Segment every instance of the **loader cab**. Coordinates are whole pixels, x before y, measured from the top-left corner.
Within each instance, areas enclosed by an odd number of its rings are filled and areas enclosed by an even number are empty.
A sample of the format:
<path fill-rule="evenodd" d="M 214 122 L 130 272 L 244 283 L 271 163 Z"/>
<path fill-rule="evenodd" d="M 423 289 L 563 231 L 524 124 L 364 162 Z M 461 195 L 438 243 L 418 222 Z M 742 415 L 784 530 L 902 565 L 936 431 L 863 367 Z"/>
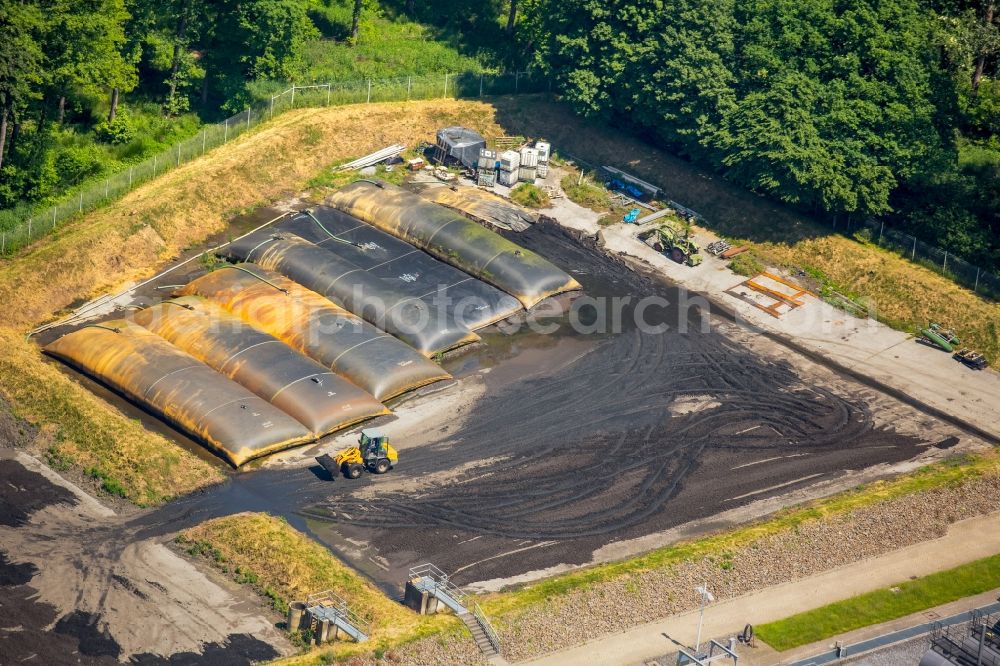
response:
<path fill-rule="evenodd" d="M 359 440 L 359 447 L 364 458 L 385 458 L 388 454 L 387 448 L 388 442 L 388 436 L 378 429 L 370 428 L 362 430 Z"/>

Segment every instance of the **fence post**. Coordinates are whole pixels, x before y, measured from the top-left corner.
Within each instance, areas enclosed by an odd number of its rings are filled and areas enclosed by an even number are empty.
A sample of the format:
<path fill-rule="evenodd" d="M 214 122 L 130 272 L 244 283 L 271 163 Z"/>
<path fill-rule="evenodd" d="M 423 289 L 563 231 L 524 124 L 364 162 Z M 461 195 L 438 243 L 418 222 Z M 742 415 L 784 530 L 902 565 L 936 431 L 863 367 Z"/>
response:
<path fill-rule="evenodd" d="M 483 94 L 483 75 L 481 72 L 480 78 L 479 93 L 479 97 L 481 98 Z"/>
<path fill-rule="evenodd" d="M 980 274 L 980 270 L 981 270 L 978 266 L 977 268 L 977 272 L 975 280 L 974 290 L 974 294 L 978 289 L 978 285 Z"/>
<path fill-rule="evenodd" d="M 943 267 L 942 270 L 946 272 L 947 264 L 948 252 L 946 249 L 945 251 L 943 263 Z"/>
<path fill-rule="evenodd" d="M 158 156 L 154 155 L 153 166 L 153 175 L 155 179 L 157 168 L 157 157 Z"/>
<path fill-rule="evenodd" d="M 252 107 L 248 106 L 247 111 L 247 129 L 249 130 L 251 126 L 251 108 Z"/>
<path fill-rule="evenodd" d="M 444 97 L 447 97 L 448 83 L 448 73 L 446 72 L 444 76 Z"/>
<path fill-rule="evenodd" d="M 228 117 L 225 121 L 224 138 L 224 143 L 227 142 L 228 138 Z"/>
<path fill-rule="evenodd" d="M 133 171 L 134 167 L 130 167 L 129 172 L 129 189 L 131 189 L 133 180 Z"/>
<path fill-rule="evenodd" d="M 327 89 L 327 93 L 326 106 L 329 106 L 331 101 L 331 91 L 332 87 L 329 83 L 326 85 Z"/>
<path fill-rule="evenodd" d="M 411 76 L 407 76 L 407 100 L 411 99 L 410 98 L 411 90 Z"/>
<path fill-rule="evenodd" d="M 515 92 L 519 91 L 518 90 L 519 80 L 519 72 L 515 72 Z"/>
<path fill-rule="evenodd" d="M 911 253 L 911 261 L 915 261 L 915 254 L 916 244 L 917 240 L 915 236 L 913 238 L 913 247 Z"/>
<path fill-rule="evenodd" d="M 78 212 L 82 212 L 83 198 L 83 193 L 81 190 L 79 198 L 79 205 Z"/>
<path fill-rule="evenodd" d="M 370 103 L 371 91 L 371 80 L 370 77 L 367 81 L 367 91 L 366 104 Z"/>
<path fill-rule="evenodd" d="M 5 254 L 5 240 L 6 236 L 5 232 L 1 232 L 3 233 L 0 233 L 0 254 Z"/>
<path fill-rule="evenodd" d="M 30 241 L 32 229 L 32 220 L 33 219 L 29 218 L 28 223 L 28 237 Z"/>
<path fill-rule="evenodd" d="M 204 129 L 203 130 L 203 139 L 202 143 L 203 155 L 205 154 L 206 147 L 207 129 L 208 128 Z"/>
<path fill-rule="evenodd" d="M 269 119 L 274 117 L 273 116 L 274 100 L 274 96 L 272 95 L 270 99 Z"/>
<path fill-rule="evenodd" d="M 291 108 L 294 109 L 295 101 L 295 88 L 294 84 L 291 88 Z"/>
<path fill-rule="evenodd" d="M 178 148 L 177 153 L 177 161 L 176 166 L 180 167 L 179 166 L 181 162 L 181 144 L 179 143 L 177 147 Z"/>
<path fill-rule="evenodd" d="M 54 206 L 53 207 L 53 214 L 52 227 L 54 230 L 54 228 L 56 224 L 56 217 L 57 209 L 58 205 Z"/>
<path fill-rule="evenodd" d="M 884 224 L 884 220 L 881 221 L 880 232 L 878 241 L 878 245 L 881 245 L 881 241 L 883 236 Z"/>
<path fill-rule="evenodd" d="M 105 199 L 107 199 L 109 194 L 109 179 L 106 179 L 105 195 Z"/>

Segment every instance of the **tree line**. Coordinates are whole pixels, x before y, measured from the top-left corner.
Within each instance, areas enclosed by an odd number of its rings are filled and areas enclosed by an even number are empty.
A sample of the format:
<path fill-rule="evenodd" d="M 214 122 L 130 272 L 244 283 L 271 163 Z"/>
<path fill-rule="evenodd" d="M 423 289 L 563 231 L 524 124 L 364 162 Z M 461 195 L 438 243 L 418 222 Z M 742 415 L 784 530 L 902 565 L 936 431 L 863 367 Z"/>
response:
<path fill-rule="evenodd" d="M 133 118 L 119 112 L 121 95 L 133 92 L 159 106 L 163 116 L 169 118 L 188 112 L 193 100 L 203 111 L 234 110 L 247 103 L 246 82 L 261 78 L 289 79 L 298 71 L 303 42 L 320 35 L 307 13 L 308 4 L 297 0 L 0 0 L 0 206 L 40 198 L 67 178 L 79 179 L 81 153 L 87 148 L 58 133 L 69 117 L 93 126 L 97 137 L 110 144 L 125 144 L 134 134 Z M 107 114 L 102 118 L 91 118 L 95 98 L 106 98 Z M 52 150 L 60 140 L 71 143 L 65 151 Z"/>
<path fill-rule="evenodd" d="M 996 78 L 1000 43 L 993 0 L 601 0 L 537 0 L 523 11 L 526 39 L 533 41 L 537 65 L 555 77 L 569 102 L 581 113 L 633 126 L 675 151 L 718 171 L 737 183 L 807 210 L 836 215 L 891 216 L 933 242 L 993 266 L 1000 265 L 1000 86 Z"/>

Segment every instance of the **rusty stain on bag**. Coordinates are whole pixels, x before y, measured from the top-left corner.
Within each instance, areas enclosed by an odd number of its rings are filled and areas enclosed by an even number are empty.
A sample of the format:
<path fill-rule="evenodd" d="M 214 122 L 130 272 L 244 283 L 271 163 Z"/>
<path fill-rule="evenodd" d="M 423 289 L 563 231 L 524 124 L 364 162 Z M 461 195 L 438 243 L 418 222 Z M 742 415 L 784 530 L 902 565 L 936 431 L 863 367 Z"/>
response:
<path fill-rule="evenodd" d="M 261 231 L 250 234 L 231 244 L 225 250 L 226 256 L 237 261 L 251 261 L 262 268 L 276 272 L 327 298 L 379 328 L 394 335 L 428 357 L 480 340 L 479 336 L 457 322 L 448 311 L 437 307 L 431 302 L 411 295 L 395 287 L 388 281 L 369 273 L 355 263 L 288 232 Z"/>
<path fill-rule="evenodd" d="M 384 401 L 418 387 L 452 377 L 446 371 L 404 343 L 343 309 L 322 296 L 285 277 L 248 263 L 216 269 L 179 289 L 174 294 L 202 296 L 216 303 L 253 326 L 284 342 L 349 380 L 379 400 Z"/>
<path fill-rule="evenodd" d="M 327 202 L 342 211 L 376 226 L 481 279 L 518 298 L 526 308 L 530 308 L 546 297 L 581 288 L 577 281 L 542 257 L 465 218 L 461 214 L 425 200 L 419 196 L 387 183 L 376 185 L 369 181 L 357 181 L 332 194 Z"/>
<path fill-rule="evenodd" d="M 253 327 L 216 304 L 196 296 L 184 296 L 149 307 L 132 314 L 131 319 L 266 400 L 304 425 L 317 437 L 390 412 L 381 403 L 355 385 L 277 339 Z"/>
<path fill-rule="evenodd" d="M 124 320 L 114 320 L 97 325 L 86 326 L 63 336 L 44 347 L 47 353 L 96 378 L 203 443 L 237 467 L 254 458 L 314 440 L 306 427 L 266 401 L 138 324 Z"/>
<path fill-rule="evenodd" d="M 434 183 L 414 183 L 415 192 L 423 198 L 459 212 L 474 220 L 496 228 L 518 232 L 526 230 L 538 221 L 538 216 L 492 193 L 474 187 L 448 186 L 440 182 Z"/>

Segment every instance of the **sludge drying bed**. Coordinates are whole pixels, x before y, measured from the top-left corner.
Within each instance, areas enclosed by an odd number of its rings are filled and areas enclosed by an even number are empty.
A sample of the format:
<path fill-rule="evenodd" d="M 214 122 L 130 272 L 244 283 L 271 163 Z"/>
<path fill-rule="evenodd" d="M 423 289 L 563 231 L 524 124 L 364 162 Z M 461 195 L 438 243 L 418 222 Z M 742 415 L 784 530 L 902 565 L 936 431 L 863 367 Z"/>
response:
<path fill-rule="evenodd" d="M 262 455 L 310 441 L 386 412 L 383 401 L 451 376 L 428 357 L 480 339 L 473 331 L 523 309 L 515 298 L 371 226 L 372 237 L 363 243 L 340 242 L 339 230 L 366 224 L 329 209 L 318 213 L 339 220 L 333 231 L 310 215 L 308 227 L 321 230 L 327 242 L 336 237 L 337 252 L 286 230 L 257 232 L 237 241 L 226 250 L 230 259 L 256 259 L 273 271 L 253 263 L 227 264 L 181 285 L 170 285 L 174 297 L 130 315 L 127 321 L 79 329 L 47 345 L 45 351 L 95 378 L 207 446 L 235 466 Z M 415 313 L 416 328 L 407 330 L 370 315 L 383 302 L 392 310 Z M 240 420 L 226 411 L 231 404 L 260 420 Z M 471 322 L 458 321 L 459 308 L 471 306 Z M 428 298 L 431 285 L 447 297 L 438 302 Z M 107 360 L 126 349 L 128 362 Z M 566 284 L 574 284 L 571 277 L 550 265 Z M 494 243 L 509 243 L 496 235 Z M 372 325 L 375 320 L 391 332 Z"/>

